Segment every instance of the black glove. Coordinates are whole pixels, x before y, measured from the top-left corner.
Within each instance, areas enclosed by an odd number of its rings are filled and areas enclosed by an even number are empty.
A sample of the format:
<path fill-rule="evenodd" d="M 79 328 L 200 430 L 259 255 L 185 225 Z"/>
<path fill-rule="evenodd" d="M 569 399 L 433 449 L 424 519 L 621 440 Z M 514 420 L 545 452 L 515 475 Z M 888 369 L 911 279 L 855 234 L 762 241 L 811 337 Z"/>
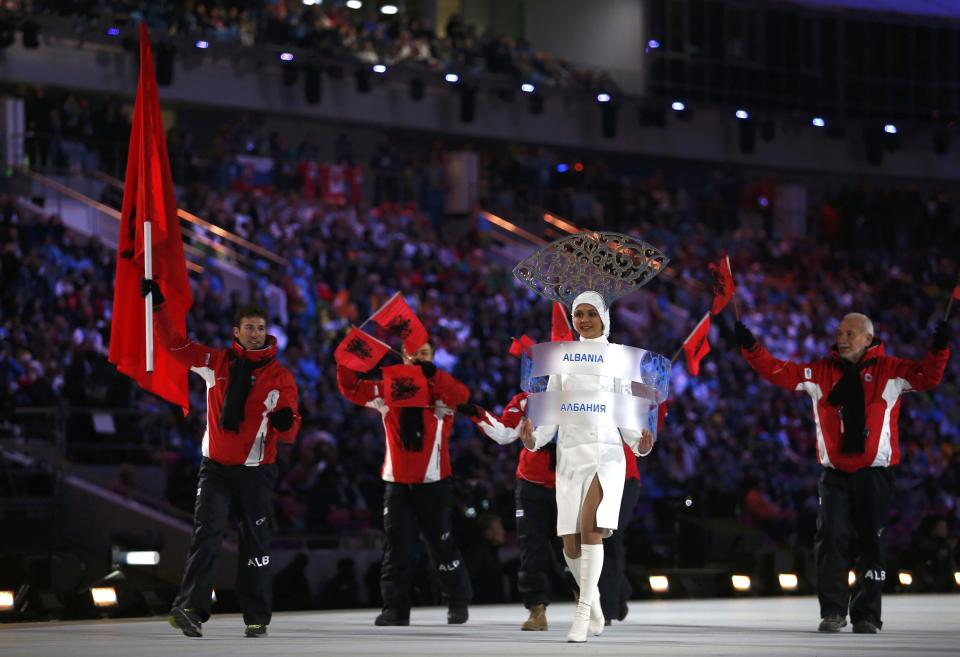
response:
<path fill-rule="evenodd" d="M 146 298 L 146 296 L 152 292 L 153 295 L 152 300 L 153 307 L 156 308 L 164 303 L 165 299 L 160 289 L 159 285 L 155 280 L 143 278 L 140 285 L 140 292 L 142 297 Z"/>
<path fill-rule="evenodd" d="M 481 416 L 481 412 L 478 406 L 474 404 L 468 403 L 460 404 L 456 407 L 458 412 L 466 416 L 473 418 L 477 418 Z"/>
<path fill-rule="evenodd" d="M 949 323 L 945 320 L 940 320 L 936 326 L 933 336 L 932 351 L 940 351 L 947 348 L 952 336 L 952 331 Z"/>
<path fill-rule="evenodd" d="M 738 321 L 735 325 L 735 333 L 737 341 L 742 348 L 749 350 L 758 342 L 752 333 L 743 323 Z"/>
<path fill-rule="evenodd" d="M 437 367 L 431 362 L 419 362 L 415 364 L 417 364 L 422 370 L 425 377 L 429 378 L 433 377 L 437 370 Z"/>
<path fill-rule="evenodd" d="M 293 410 L 289 407 L 283 407 L 272 412 L 268 416 L 270 424 L 277 430 L 283 432 L 287 431 L 293 426 L 294 416 Z"/>

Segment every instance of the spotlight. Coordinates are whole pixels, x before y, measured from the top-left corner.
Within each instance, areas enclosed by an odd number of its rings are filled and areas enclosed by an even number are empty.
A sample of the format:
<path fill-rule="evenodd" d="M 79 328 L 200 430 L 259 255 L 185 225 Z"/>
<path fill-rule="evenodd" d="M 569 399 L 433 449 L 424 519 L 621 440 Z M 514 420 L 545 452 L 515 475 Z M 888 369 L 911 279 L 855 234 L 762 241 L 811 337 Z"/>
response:
<path fill-rule="evenodd" d="M 795 591 L 798 587 L 798 577 L 796 574 L 788 573 L 780 573 L 778 576 L 779 583 L 782 590 L 787 591 Z"/>
<path fill-rule="evenodd" d="M 736 118 L 740 120 L 745 120 L 749 119 L 749 114 L 746 110 L 738 109 L 735 113 Z"/>
<path fill-rule="evenodd" d="M 120 29 L 117 27 L 109 27 L 106 32 L 107 36 L 115 37 L 120 35 Z"/>
<path fill-rule="evenodd" d="M 955 572 L 954 575 L 955 582 L 959 587 L 960 585 L 960 572 Z"/>
<path fill-rule="evenodd" d="M 4 590 L 0 592 L 0 612 L 13 610 L 15 598 L 14 591 Z"/>
<path fill-rule="evenodd" d="M 671 105 L 672 109 L 677 112 L 683 112 L 686 108 L 685 104 L 681 101 L 674 101 Z"/>
<path fill-rule="evenodd" d="M 584 166 L 582 163 L 578 162 L 574 164 L 574 171 L 578 172 L 582 172 L 584 170 Z"/>
<path fill-rule="evenodd" d="M 530 93 L 534 93 L 535 89 L 535 85 L 528 83 L 523 83 L 521 86 L 521 90 L 522 92 L 530 94 Z"/>
<path fill-rule="evenodd" d="M 307 104 L 314 105 L 318 104 L 322 98 L 323 88 L 322 79 L 319 68 L 312 64 L 308 64 L 304 69 L 304 88 L 305 100 Z M 294 68 L 290 65 L 289 68 Z"/>
<path fill-rule="evenodd" d="M 899 574 L 899 582 L 902 586 L 907 587 L 911 586 L 913 582 L 912 574 L 908 572 L 902 571 Z"/>
<path fill-rule="evenodd" d="M 602 121 L 602 134 L 604 138 L 609 139 L 615 138 L 617 133 L 618 107 L 613 103 L 608 102 L 601 105 Z"/>
<path fill-rule="evenodd" d="M 848 586 L 852 587 L 853 586 L 855 585 L 856 581 L 856 575 L 854 571 L 851 569 L 848 573 Z"/>
<path fill-rule="evenodd" d="M 289 62 L 294 60 L 294 55 L 288 52 L 284 52 L 279 55 L 280 60 L 285 62 Z"/>
<path fill-rule="evenodd" d="M 409 81 L 409 94 L 412 100 L 417 101 L 422 100 L 425 94 L 425 84 L 421 78 L 415 78 Z"/>
<path fill-rule="evenodd" d="M 118 602 L 116 590 L 113 586 L 107 587 L 94 587 L 90 589 L 94 604 L 97 608 L 106 608 L 116 606 Z"/>
<path fill-rule="evenodd" d="M 208 49 L 210 46 L 209 42 L 204 40 L 197 40 L 194 45 L 198 49 Z"/>
<path fill-rule="evenodd" d="M 820 117 L 814 117 L 811 122 L 813 126 L 820 128 L 825 127 L 826 123 L 824 119 Z"/>
<path fill-rule="evenodd" d="M 114 568 L 125 565 L 148 566 L 154 566 L 159 564 L 160 558 L 159 552 L 155 551 L 128 551 L 114 545 L 111 550 L 112 564 Z"/>
<path fill-rule="evenodd" d="M 566 173 L 569 169 L 568 165 L 564 163 L 558 163 L 556 166 L 556 171 L 559 173 Z"/>
<path fill-rule="evenodd" d="M 322 4 L 322 0 L 302 0 L 302 4 L 306 6 L 318 5 Z"/>
<path fill-rule="evenodd" d="M 611 100 L 611 96 L 606 93 L 599 93 L 596 97 L 597 103 L 609 103 Z"/>
<path fill-rule="evenodd" d="M 538 115 L 542 114 L 544 107 L 544 97 L 537 93 L 532 93 L 529 98 L 529 110 L 532 115 Z"/>
<path fill-rule="evenodd" d="M 650 39 L 647 45 L 649 49 L 658 49 L 660 46 L 660 42 L 654 39 Z"/>
<path fill-rule="evenodd" d="M 653 575 L 649 577 L 649 584 L 653 592 L 662 593 L 669 591 L 669 581 L 667 576 L 661 575 Z"/>
<path fill-rule="evenodd" d="M 692 508 L 694 504 L 694 501 L 692 496 L 687 496 L 684 500 L 684 506 L 687 508 Z"/>
<path fill-rule="evenodd" d="M 378 74 L 385 74 L 387 70 L 386 66 L 381 64 L 377 64 L 372 66 L 373 73 L 374 72 Z"/>
<path fill-rule="evenodd" d="M 476 89 L 470 86 L 464 86 L 460 88 L 460 118 L 462 123 L 472 123 L 475 117 L 476 93 Z"/>
<path fill-rule="evenodd" d="M 356 70 L 355 74 L 356 92 L 364 94 L 371 92 L 371 84 L 369 72 L 366 68 Z"/>
<path fill-rule="evenodd" d="M 40 27 L 38 23 L 32 20 L 27 20 L 21 25 L 22 35 L 22 42 L 25 49 L 35 49 L 39 47 L 39 35 Z"/>
<path fill-rule="evenodd" d="M 399 10 L 396 5 L 386 4 L 381 6 L 380 10 L 382 14 L 389 15 L 393 15 L 397 14 Z"/>
<path fill-rule="evenodd" d="M 348 8 L 356 10 L 362 8 L 362 2 L 359 0 L 347 0 L 346 5 Z"/>
<path fill-rule="evenodd" d="M 445 81 L 449 83 L 454 84 L 459 81 L 459 76 L 455 73 L 447 73 L 445 76 Z"/>
<path fill-rule="evenodd" d="M 155 45 L 155 60 L 157 85 L 162 86 L 167 86 L 173 83 L 174 69 L 173 63 L 176 52 L 176 47 L 166 42 L 162 42 Z"/>
<path fill-rule="evenodd" d="M 731 582 L 734 589 L 741 592 L 750 590 L 751 586 L 751 581 L 749 576 L 743 575 L 731 575 Z"/>
<path fill-rule="evenodd" d="M 895 125 L 891 124 L 886 124 L 884 127 L 884 131 L 885 133 L 893 135 L 893 134 L 897 134 L 898 131 Z"/>

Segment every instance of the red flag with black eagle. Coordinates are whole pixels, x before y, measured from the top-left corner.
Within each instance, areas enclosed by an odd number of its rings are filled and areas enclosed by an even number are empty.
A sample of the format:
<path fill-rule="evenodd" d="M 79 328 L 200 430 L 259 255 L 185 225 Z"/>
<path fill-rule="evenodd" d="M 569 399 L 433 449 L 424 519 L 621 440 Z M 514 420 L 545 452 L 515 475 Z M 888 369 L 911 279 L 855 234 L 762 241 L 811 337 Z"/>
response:
<path fill-rule="evenodd" d="M 132 124 L 121 214 L 111 326 L 109 360 L 121 372 L 136 380 L 141 387 L 183 408 L 185 414 L 189 410 L 187 368 L 174 360 L 164 348 L 158 346 L 154 352 L 154 372 L 146 373 L 146 326 L 144 300 L 140 293 L 140 282 L 144 275 L 144 221 L 151 222 L 153 277 L 159 284 L 165 299 L 165 308 L 175 328 L 185 335 L 186 315 L 192 305 L 192 295 L 189 283 L 161 114 L 151 48 L 146 25 L 142 23 L 140 31 L 140 72 Z"/>
<path fill-rule="evenodd" d="M 710 313 L 707 313 L 694 330 L 683 343 L 683 349 L 685 354 L 688 370 L 692 376 L 699 376 L 700 370 L 700 364 L 703 358 L 712 350 L 708 340 L 710 325 Z"/>
<path fill-rule="evenodd" d="M 574 341 L 572 328 L 570 324 L 569 317 L 565 308 L 560 302 L 552 302 L 551 341 Z"/>
<path fill-rule="evenodd" d="M 391 407 L 429 407 L 429 385 L 421 367 L 413 365 L 394 365 L 382 369 L 384 392 L 383 396 L 386 404 Z"/>
<path fill-rule="evenodd" d="M 406 302 L 401 294 L 397 292 L 379 309 L 371 316 L 370 320 L 378 325 L 389 334 L 401 340 L 406 351 L 411 354 L 428 341 L 428 333 L 419 319 Z"/>
<path fill-rule="evenodd" d="M 720 313 L 727 305 L 733 297 L 735 292 L 735 285 L 730 264 L 729 256 L 723 256 L 718 264 L 710 263 L 709 268 L 714 280 L 713 287 L 714 296 L 711 309 L 711 314 L 716 315 Z"/>
<path fill-rule="evenodd" d="M 353 327 L 340 343 L 334 354 L 335 360 L 338 364 L 348 369 L 360 372 L 367 372 L 374 368 L 379 362 L 390 350 L 389 346 L 357 328 Z"/>
<path fill-rule="evenodd" d="M 524 334 L 519 338 L 514 338 L 509 349 L 509 354 L 514 357 L 519 358 L 525 353 L 529 353 L 530 349 L 535 343 L 532 338 Z"/>

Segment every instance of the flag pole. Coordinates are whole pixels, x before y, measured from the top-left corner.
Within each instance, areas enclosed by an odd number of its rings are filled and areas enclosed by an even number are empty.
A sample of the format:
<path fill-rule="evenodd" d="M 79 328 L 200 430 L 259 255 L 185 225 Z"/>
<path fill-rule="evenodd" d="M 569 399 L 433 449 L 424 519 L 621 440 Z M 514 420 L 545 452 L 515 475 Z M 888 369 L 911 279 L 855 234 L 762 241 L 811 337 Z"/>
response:
<path fill-rule="evenodd" d="M 683 341 L 680 347 L 676 352 L 671 359 L 671 365 L 675 362 L 683 350 L 684 346 L 687 342 L 698 329 L 703 322 L 710 314 L 709 311 L 695 326 L 694 328 Z"/>
<path fill-rule="evenodd" d="M 956 293 L 960 288 L 960 275 L 958 275 L 955 287 L 951 292 L 951 295 L 947 305 L 944 317 L 944 321 L 947 321 L 949 317 L 952 308 L 953 302 L 956 297 Z"/>
<path fill-rule="evenodd" d="M 739 306 L 737 300 L 736 286 L 734 282 L 734 289 L 732 297 L 732 301 L 734 306 L 736 322 L 740 322 L 740 315 Z M 730 272 L 731 282 L 733 279 L 732 267 L 730 263 L 729 255 L 726 255 L 725 257 L 728 269 Z"/>
<path fill-rule="evenodd" d="M 154 370 L 153 309 L 153 295 L 152 291 L 144 298 L 145 310 L 145 333 L 146 355 L 146 372 L 151 374 Z M 144 277 L 148 280 L 152 280 L 153 276 L 152 267 L 152 230 L 150 220 L 144 220 L 143 225 L 144 259 Z"/>

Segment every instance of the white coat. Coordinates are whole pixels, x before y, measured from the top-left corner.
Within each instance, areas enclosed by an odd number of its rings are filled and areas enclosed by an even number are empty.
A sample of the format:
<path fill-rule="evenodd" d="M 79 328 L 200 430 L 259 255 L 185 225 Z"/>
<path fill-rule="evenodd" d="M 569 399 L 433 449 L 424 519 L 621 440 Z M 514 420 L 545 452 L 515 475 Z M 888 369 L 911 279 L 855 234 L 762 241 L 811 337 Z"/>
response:
<path fill-rule="evenodd" d="M 603 491 L 603 497 L 597 512 L 597 526 L 603 530 L 604 536 L 609 536 L 618 526 L 619 513 L 624 484 L 626 463 L 622 440 L 636 453 L 640 435 L 639 431 L 587 425 L 561 425 L 542 425 L 533 429 L 536 450 L 548 444 L 557 435 L 556 497 L 557 501 L 557 531 L 560 536 L 580 533 L 580 512 L 589 486 L 596 474 Z M 612 392 L 631 395 L 631 381 L 592 375 L 555 374 L 549 377 L 547 391 L 566 390 Z M 580 337 L 580 341 L 609 343 L 605 335 L 594 339 Z"/>

